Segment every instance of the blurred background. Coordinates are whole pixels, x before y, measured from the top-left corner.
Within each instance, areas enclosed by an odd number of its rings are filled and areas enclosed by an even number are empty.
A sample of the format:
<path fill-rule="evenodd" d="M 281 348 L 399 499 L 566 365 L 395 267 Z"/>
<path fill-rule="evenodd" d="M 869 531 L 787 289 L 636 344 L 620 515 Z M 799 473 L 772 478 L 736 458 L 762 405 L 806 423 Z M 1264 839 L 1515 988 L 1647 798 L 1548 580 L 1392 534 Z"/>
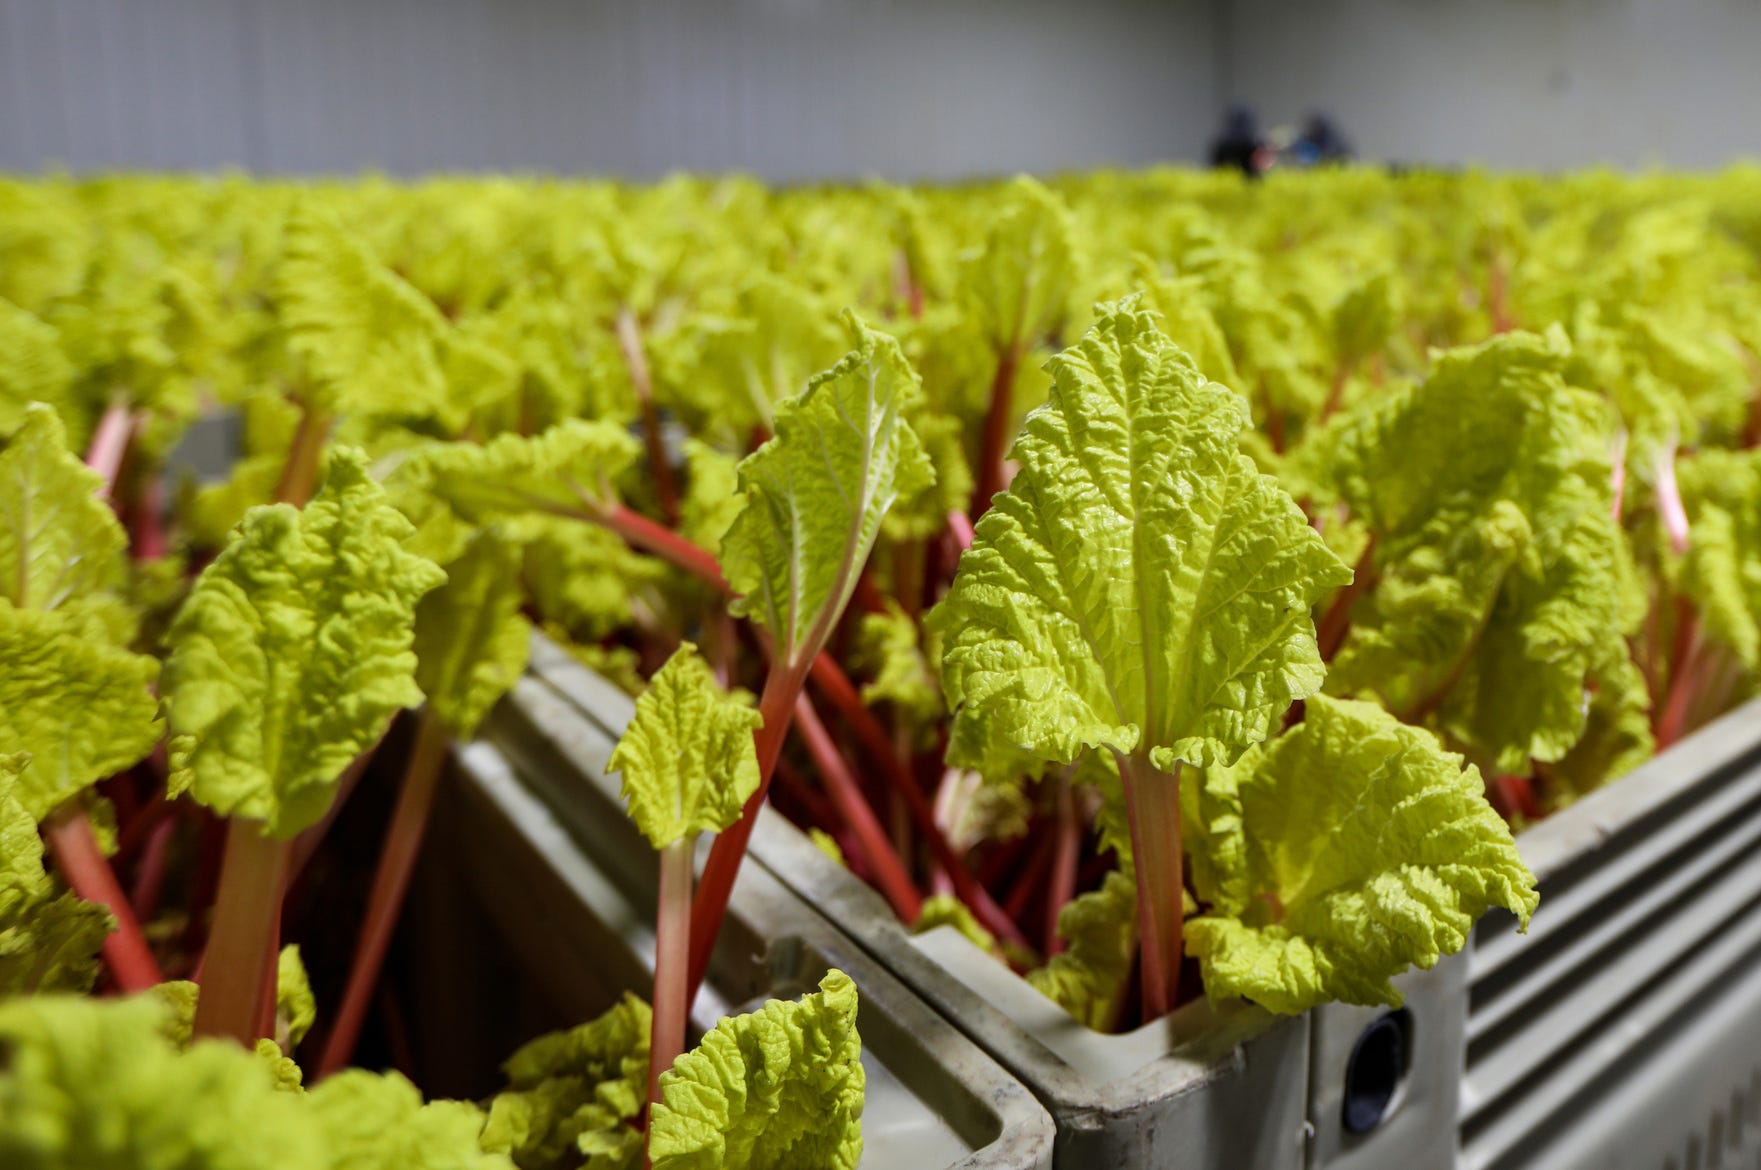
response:
<path fill-rule="evenodd" d="M 504 171 L 655 176 L 674 169 L 745 170 L 775 181 L 881 176 L 906 180 L 1206 159 L 1233 106 L 1245 108 L 1263 139 L 1320 111 L 1362 159 L 1549 169 L 1599 164 L 1711 167 L 1761 150 L 1761 0 L 896 0 L 0 0 L 0 171 L 244 168 L 258 173 Z"/>

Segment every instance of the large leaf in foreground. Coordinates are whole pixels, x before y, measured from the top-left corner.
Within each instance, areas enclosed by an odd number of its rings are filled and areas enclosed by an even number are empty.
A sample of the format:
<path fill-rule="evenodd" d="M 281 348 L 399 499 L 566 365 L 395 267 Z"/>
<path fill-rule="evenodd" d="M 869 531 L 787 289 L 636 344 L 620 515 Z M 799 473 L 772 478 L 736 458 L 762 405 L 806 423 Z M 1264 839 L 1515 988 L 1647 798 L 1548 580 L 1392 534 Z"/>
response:
<path fill-rule="evenodd" d="M 761 623 L 776 641 L 780 661 L 801 666 L 820 648 L 850 598 L 885 515 L 896 498 L 911 496 L 932 482 L 934 472 L 906 418 L 922 391 L 895 340 L 845 315 L 853 350 L 834 367 L 814 377 L 802 396 L 778 404 L 775 436 L 739 464 L 739 483 L 745 504 L 722 541 L 723 570 L 737 596 L 732 609 Z"/>
<path fill-rule="evenodd" d="M 185 792 L 224 815 L 261 819 L 268 834 L 286 839 L 316 821 L 328 807 L 338 776 L 357 755 L 376 742 L 393 712 L 421 701 L 411 646 L 416 602 L 446 578 L 432 562 L 408 553 L 399 544 L 413 529 L 367 474 L 364 455 L 346 448 L 333 453 L 319 495 L 303 510 L 280 504 L 252 509 L 226 548 L 200 577 L 167 636 L 171 652 L 165 668 L 172 734 L 170 791 Z"/>
<path fill-rule="evenodd" d="M 1233 768 L 1210 771 L 1202 780 L 1218 805 L 1235 805 L 1237 817 L 1212 819 L 1202 831 L 1237 836 L 1206 851 L 1217 867 L 1193 870 L 1199 898 L 1210 908 L 1185 926 L 1212 998 L 1239 995 L 1280 1013 L 1295 1013 L 1329 1000 L 1398 1006 L 1402 999 L 1390 980 L 1413 964 L 1426 968 L 1465 945 L 1473 922 L 1491 906 L 1503 906 L 1525 923 L 1537 904 L 1533 877 L 1522 863 L 1507 826 L 1485 800 L 1479 770 L 1440 748 L 1431 733 L 1403 725 L 1376 705 L 1317 696 L 1308 701 L 1304 722 Z"/>
<path fill-rule="evenodd" d="M 795 1001 L 771 1001 L 756 1013 L 725 1019 L 659 1079 L 663 1099 L 651 1109 L 649 1148 L 655 1170 L 854 1170 L 862 1151 L 861 1123 L 865 1084 L 856 1025 L 858 1001 L 855 983 L 835 969 L 825 976 L 818 991 Z"/>
<path fill-rule="evenodd" d="M 1316 598 L 1351 578 L 1275 480 L 1258 472 L 1236 447 L 1249 419 L 1246 402 L 1226 388 L 1207 381 L 1157 329 L 1152 316 L 1125 302 L 1103 309 L 1088 335 L 1051 361 L 1055 383 L 1047 404 L 1030 416 L 1013 452 L 1022 469 L 983 517 L 946 600 L 931 616 L 931 625 L 947 632 L 943 681 L 956 710 L 955 744 L 1000 738 L 1048 760 L 1070 762 L 1090 746 L 1149 754 L 1156 766 L 1228 764 L 1269 733 L 1290 702 L 1315 692 L 1323 679 L 1309 611 Z M 971 732 L 972 723 L 990 723 L 988 736 Z"/>

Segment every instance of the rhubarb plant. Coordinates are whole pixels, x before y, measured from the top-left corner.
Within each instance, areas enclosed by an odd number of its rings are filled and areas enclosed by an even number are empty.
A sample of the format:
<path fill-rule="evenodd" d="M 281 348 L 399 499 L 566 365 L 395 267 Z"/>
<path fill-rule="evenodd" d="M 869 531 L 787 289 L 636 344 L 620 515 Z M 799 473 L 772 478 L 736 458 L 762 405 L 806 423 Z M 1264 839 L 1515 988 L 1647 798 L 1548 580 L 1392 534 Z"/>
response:
<path fill-rule="evenodd" d="M 1319 691 L 1324 676 L 1309 610 L 1330 589 L 1348 584 L 1351 574 L 1304 521 L 1300 508 L 1238 450 L 1247 403 L 1225 387 L 1207 381 L 1158 330 L 1152 317 L 1129 302 L 1101 308 L 1095 327 L 1074 346 L 1052 360 L 1054 386 L 1046 407 L 1030 416 L 1015 450 L 1022 466 L 1015 482 L 979 524 L 945 603 L 931 616 L 948 641 L 942 662 L 956 722 L 984 722 L 988 737 L 1065 765 L 1092 751 L 1111 753 L 1130 825 L 1146 1016 L 1165 1015 L 1179 1000 L 1184 885 L 1181 791 L 1184 783 L 1209 791 L 1247 752 L 1273 735 L 1290 704 Z M 1332 992 L 1364 999 L 1362 986 L 1308 987 L 1284 998 L 1224 977 L 1212 989 L 1252 993 L 1275 1010 L 1301 1010 Z M 1426 878 L 1450 899 L 1462 897 L 1432 858 L 1370 857 L 1371 872 L 1433 862 Z M 1492 831 L 1492 852 L 1520 872 L 1513 845 L 1500 822 Z M 1403 968 L 1398 956 L 1358 954 L 1363 966 L 1385 974 Z M 1215 954 L 1216 934 L 1201 932 L 1205 956 Z M 1258 847 L 1280 848 L 1276 824 Z M 1484 881 L 1471 864 L 1465 880 Z"/>

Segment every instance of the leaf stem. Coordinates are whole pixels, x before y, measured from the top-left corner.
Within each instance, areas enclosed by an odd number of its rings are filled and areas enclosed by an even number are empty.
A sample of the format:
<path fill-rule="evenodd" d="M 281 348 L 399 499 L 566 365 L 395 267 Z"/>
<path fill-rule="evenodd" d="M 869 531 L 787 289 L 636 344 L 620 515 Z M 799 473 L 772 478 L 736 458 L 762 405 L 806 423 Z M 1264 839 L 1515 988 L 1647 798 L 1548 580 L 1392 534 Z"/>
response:
<path fill-rule="evenodd" d="M 301 508 L 309 500 L 316 488 L 323 449 L 330 427 L 330 417 L 307 406 L 302 413 L 290 446 L 288 458 L 275 490 L 275 499 Z"/>
<path fill-rule="evenodd" d="M 623 307 L 616 317 L 616 330 L 621 354 L 635 389 L 641 414 L 648 460 L 654 475 L 662 513 L 669 526 L 677 526 L 680 514 L 678 491 L 671 464 L 666 453 L 659 416 L 654 400 L 651 373 L 646 359 L 639 323 L 634 313 Z"/>
<path fill-rule="evenodd" d="M 652 1105 L 660 1100 L 659 1079 L 684 1050 L 689 1012 L 688 980 L 691 946 L 693 863 L 696 834 L 691 834 L 660 849 L 655 958 L 647 1100 Z"/>
<path fill-rule="evenodd" d="M 229 1037 L 248 1048 L 258 1039 L 272 1035 L 276 968 L 283 898 L 292 842 L 265 836 L 258 821 L 235 817 L 227 825 L 225 851 L 211 934 L 203 958 L 201 988 L 193 1026 L 196 1037 Z"/>
<path fill-rule="evenodd" d="M 798 731 L 805 742 L 829 794 L 847 826 L 856 838 L 879 887 L 894 911 L 907 925 L 915 923 L 921 912 L 921 898 L 903 861 L 893 849 L 885 831 L 863 795 L 847 763 L 816 713 L 810 699 L 803 692 L 796 700 L 795 717 Z"/>
<path fill-rule="evenodd" d="M 698 578 L 723 593 L 732 592 L 715 557 L 709 552 L 674 531 L 643 516 L 622 504 L 610 504 L 582 516 L 599 524 L 617 534 L 634 547 L 656 556 L 677 568 Z"/>
<path fill-rule="evenodd" d="M 982 437 L 976 484 L 969 512 L 972 517 L 981 516 L 988 507 L 993 496 L 1003 488 L 1004 470 L 1003 465 L 1007 451 L 1013 403 L 1013 391 L 1022 348 L 1018 342 L 999 352 L 997 366 L 990 389 L 989 404 Z"/>
<path fill-rule="evenodd" d="M 948 874 L 959 897 L 991 933 L 1024 947 L 1029 945 L 1019 926 L 971 874 L 962 857 L 952 848 L 936 821 L 933 807 L 895 751 L 885 730 L 867 707 L 841 667 L 829 656 L 821 653 L 812 663 L 810 676 L 850 726 L 866 751 L 884 770 L 892 787 L 905 798 L 910 815 L 938 863 Z"/>
<path fill-rule="evenodd" d="M 1677 613 L 1667 695 L 1655 727 L 1656 746 L 1659 752 L 1680 739 L 1687 726 L 1687 719 L 1695 693 L 1699 661 L 1702 656 L 1703 640 L 1699 618 L 1685 597 L 1678 597 L 1676 603 Z"/>
<path fill-rule="evenodd" d="M 1056 819 L 1051 873 L 1048 886 L 1044 918 L 1045 953 L 1049 957 L 1064 951 L 1064 942 L 1057 929 L 1062 908 L 1074 898 L 1082 836 L 1082 822 L 1078 815 L 1071 783 L 1066 777 L 1056 779 L 1055 811 Z"/>
<path fill-rule="evenodd" d="M 343 995 L 317 1067 L 317 1078 L 324 1078 L 346 1067 L 352 1056 L 383 965 L 420 850 L 450 743 L 446 728 L 431 707 L 424 707 L 418 716 L 416 734 L 393 815 L 385 837 Z"/>
<path fill-rule="evenodd" d="M 102 477 L 104 482 L 102 494 L 109 495 L 113 492 L 134 427 L 134 416 L 129 404 L 120 400 L 109 404 L 101 417 L 88 447 L 85 461 L 88 467 Z"/>
<path fill-rule="evenodd" d="M 1135 754 L 1118 756 L 1130 823 L 1136 881 L 1145 1021 L 1165 1016 L 1177 1004 L 1183 944 L 1182 895 L 1184 883 L 1180 826 L 1179 783 L 1180 764 L 1169 774 L 1154 767 L 1146 756 Z"/>
<path fill-rule="evenodd" d="M 75 798 L 63 803 L 50 817 L 45 827 L 46 839 L 57 866 L 70 888 L 83 900 L 107 907 L 116 920 L 116 929 L 107 935 L 102 945 L 102 956 L 120 990 L 131 994 L 157 985 L 163 978 L 130 902 L 99 847 L 85 810 Z"/>
<path fill-rule="evenodd" d="M 763 721 L 754 736 L 761 783 L 745 803 L 740 818 L 715 838 L 693 901 L 690 934 L 690 963 L 687 984 L 687 1004 L 693 1002 L 703 980 L 758 814 L 764 803 L 794 711 L 795 700 L 805 682 L 806 671 L 796 666 L 773 663 L 758 707 Z"/>
<path fill-rule="evenodd" d="M 1377 537 L 1372 533 L 1353 570 L 1353 580 L 1336 593 L 1317 629 L 1316 635 L 1318 650 L 1323 662 L 1331 662 L 1341 648 L 1350 629 L 1351 611 L 1356 601 L 1373 583 L 1375 574 L 1373 560 Z"/>

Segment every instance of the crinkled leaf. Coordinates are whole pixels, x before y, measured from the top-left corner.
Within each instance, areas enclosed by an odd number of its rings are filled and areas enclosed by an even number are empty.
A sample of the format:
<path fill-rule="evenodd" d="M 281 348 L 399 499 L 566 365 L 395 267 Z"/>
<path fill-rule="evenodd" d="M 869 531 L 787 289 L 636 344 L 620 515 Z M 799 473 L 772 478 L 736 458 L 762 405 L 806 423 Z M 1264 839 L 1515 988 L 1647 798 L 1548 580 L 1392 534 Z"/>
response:
<path fill-rule="evenodd" d="M 48 611 L 121 587 L 124 580 L 127 538 L 113 510 L 99 494 L 104 480 L 67 449 L 62 423 L 48 406 L 37 404 L 25 409 L 23 420 L 0 451 L 0 566 L 0 595 L 18 608 Z"/>
<path fill-rule="evenodd" d="M 7 665 L 0 695 L 0 742 L 10 751 L 28 751 L 31 760 L 22 772 L 16 794 L 19 801 L 38 820 L 84 788 L 135 764 L 152 750 L 162 734 L 158 702 L 151 689 L 159 674 L 159 663 L 149 656 L 133 654 L 91 637 L 88 631 L 60 614 L 19 610 L 0 600 L 0 661 Z"/>
<path fill-rule="evenodd" d="M 57 329 L 0 296 L 0 432 L 19 426 L 28 404 L 40 402 L 59 407 L 66 404 L 74 371 L 60 347 Z"/>
<path fill-rule="evenodd" d="M 891 702 L 909 720 L 920 723 L 935 719 L 944 710 L 938 682 L 921 648 L 918 625 L 898 604 L 889 600 L 885 612 L 864 614 L 857 631 L 855 659 L 872 677 L 862 688 L 862 697 L 866 703 Z"/>
<path fill-rule="evenodd" d="M 1485 800 L 1480 771 L 1440 747 L 1431 733 L 1402 724 L 1374 705 L 1317 696 L 1308 702 L 1304 722 L 1231 769 L 1206 774 L 1204 783 L 1219 786 L 1219 799 L 1238 801 L 1240 843 L 1213 881 L 1195 869 L 1196 893 L 1208 911 L 1185 926 L 1211 997 L 1243 996 L 1279 1013 L 1296 1013 L 1329 1000 L 1398 1006 L 1402 999 L 1390 980 L 1413 965 L 1427 968 L 1464 946 L 1474 921 L 1491 906 L 1503 906 L 1526 924 L 1537 903 L 1534 879 L 1522 862 L 1507 826 Z"/>
<path fill-rule="evenodd" d="M 722 565 L 736 596 L 731 609 L 762 624 L 777 642 L 779 661 L 801 665 L 816 654 L 848 602 L 887 511 L 896 498 L 916 493 L 933 480 L 933 469 L 905 419 L 921 391 L 895 340 L 864 327 L 852 312 L 845 317 L 853 348 L 837 365 L 813 378 L 802 396 L 778 404 L 775 435 L 738 466 L 743 506 L 722 542 Z"/>
<path fill-rule="evenodd" d="M 1309 611 L 1316 598 L 1351 578 L 1282 489 L 1236 450 L 1247 420 L 1244 400 L 1202 376 L 1158 331 L 1151 316 L 1128 302 L 1104 308 L 1090 333 L 1051 362 L 1056 384 L 1045 407 L 1031 414 L 1013 453 L 1022 469 L 981 520 L 947 597 L 929 620 L 946 634 L 942 682 L 956 710 L 951 763 L 967 762 L 962 732 L 976 722 L 991 725 L 989 735 L 1051 761 L 1071 762 L 1090 746 L 1145 752 L 1164 770 L 1179 760 L 1201 765 L 1228 763 L 1267 735 L 1290 702 L 1315 692 L 1323 676 Z"/>
<path fill-rule="evenodd" d="M 521 550 L 489 528 L 478 533 L 460 557 L 446 566 L 447 583 L 422 598 L 415 611 L 414 648 L 417 656 L 416 679 L 431 709 L 454 738 L 465 742 L 474 737 L 481 721 L 524 672 L 530 642 L 531 626 L 522 614 Z"/>
<path fill-rule="evenodd" d="M 165 685 L 170 698 L 172 793 L 190 791 L 198 801 L 223 814 L 262 820 L 269 835 L 286 839 L 323 816 L 346 765 L 379 738 L 392 713 L 421 701 L 411 646 L 416 602 L 446 578 L 436 566 L 399 546 L 412 528 L 367 474 L 364 455 L 343 448 L 332 453 L 320 492 L 304 510 L 278 504 L 251 510 L 218 558 L 204 571 L 170 630 Z"/>
<path fill-rule="evenodd" d="M 738 460 L 695 438 L 688 438 L 684 446 L 687 485 L 681 508 L 680 532 L 695 544 L 712 550 L 718 547 L 740 510 L 741 502 L 738 492 Z"/>
<path fill-rule="evenodd" d="M 1120 1000 L 1129 977 L 1137 943 L 1135 883 L 1128 871 L 1110 870 L 1102 886 L 1067 903 L 1059 913 L 1058 932 L 1069 948 L 1051 959 L 1046 966 L 1028 973 L 1028 983 L 1090 1028 L 1103 1031 L 1114 1026 Z"/>
<path fill-rule="evenodd" d="M 282 947 L 278 957 L 276 995 L 276 1042 L 279 1048 L 291 1051 L 297 1047 L 315 1022 L 317 1011 L 315 998 L 297 944 Z"/>
<path fill-rule="evenodd" d="M 634 715 L 607 763 L 607 771 L 619 771 L 630 817 L 657 850 L 704 831 L 721 831 L 740 817 L 744 803 L 758 787 L 760 777 L 753 736 L 763 720 L 742 694 L 730 695 L 723 691 L 693 644 L 686 642 L 665 662 L 636 702 Z"/>
<path fill-rule="evenodd" d="M 950 926 L 984 952 L 993 952 L 996 948 L 996 938 L 980 924 L 970 909 L 954 894 L 936 894 L 923 900 L 918 920 L 912 928 L 914 933 L 921 934 L 942 926 Z"/>
<path fill-rule="evenodd" d="M 1033 178 L 1023 176 L 1014 180 L 989 232 L 984 249 L 969 259 L 962 273 L 962 290 L 972 311 L 985 328 L 995 353 L 1020 352 L 1040 343 L 1059 326 L 1069 311 L 1079 277 L 1074 222 L 1061 197 Z"/>
<path fill-rule="evenodd" d="M 16 797 L 18 783 L 29 759 L 23 752 L 0 757 L 0 996 L 55 990 L 89 990 L 96 976 L 99 950 L 113 923 L 105 907 L 77 900 L 72 894 L 59 893 L 44 868 L 42 843 L 35 818 Z"/>
<path fill-rule="evenodd" d="M 1690 522 L 1689 541 L 1679 577 L 1680 588 L 1695 604 L 1706 636 L 1733 651 L 1746 670 L 1761 668 L 1761 450 L 1734 452 L 1710 450 L 1682 462 L 1676 474 Z"/>
<path fill-rule="evenodd" d="M 1375 534 L 1375 587 L 1353 608 L 1351 633 L 1327 680 L 1330 693 L 1374 695 L 1408 719 L 1434 718 L 1442 729 L 1507 772 L 1527 773 L 1530 759 L 1557 761 L 1583 733 L 1585 681 L 1602 646 L 1620 636 L 1619 535 L 1612 520 L 1607 410 L 1598 399 L 1563 383 L 1564 340 L 1512 333 L 1478 347 L 1441 354 L 1424 384 L 1375 399 L 1334 434 L 1332 474 L 1344 500 Z"/>
<path fill-rule="evenodd" d="M 857 1025 L 858 991 L 847 975 L 833 969 L 822 979 L 819 990 L 796 1001 L 772 1001 L 755 1013 L 722 1020 L 693 1051 L 680 1057 L 660 1078 L 661 1101 L 650 1110 L 649 1152 L 656 1170 L 854 1170 L 862 1153 L 861 1121 L 865 1083 Z"/>
<path fill-rule="evenodd" d="M 413 458 L 406 473 L 453 508 L 464 519 L 477 525 L 551 513 L 578 514 L 610 496 L 610 485 L 640 454 L 640 445 L 621 427 L 601 421 L 567 420 L 534 437 L 504 433 L 481 446 L 467 443 L 438 444 L 424 449 Z M 510 530 L 519 535 L 517 522 Z"/>
<path fill-rule="evenodd" d="M 510 1086 L 492 1099 L 481 1139 L 484 1150 L 508 1153 L 521 1170 L 579 1170 L 583 1153 L 591 1170 L 619 1170 L 633 1160 L 639 1164 L 642 1149 L 641 1134 L 629 1124 L 646 1102 L 650 1010 L 639 998 L 629 995 L 598 1019 L 572 1029 L 542 1036 L 521 1047 L 503 1066 Z"/>
<path fill-rule="evenodd" d="M 439 1100 L 424 1104 L 418 1089 L 398 1073 L 377 1074 L 350 1068 L 327 1078 L 307 1094 L 309 1122 L 323 1136 L 333 1166 L 350 1170 L 504 1170 L 510 1165 L 506 1157 L 481 1150 L 478 1144 L 485 1117 L 475 1106 L 463 1101 Z"/>
<path fill-rule="evenodd" d="M 177 1167 L 181 1170 L 260 1170 L 270 1150 L 277 1170 L 323 1170 L 344 1165 L 327 1157 L 327 1144 L 300 1095 L 278 1092 L 268 1066 L 252 1053 L 226 1041 L 199 1041 L 181 1053 L 162 1032 L 168 1006 L 154 995 L 104 1000 L 47 995 L 18 998 L 0 1005 L 0 1044 L 9 1056 L 0 1073 L 0 1164 L 19 1170 L 138 1170 L 142 1167 Z"/>

